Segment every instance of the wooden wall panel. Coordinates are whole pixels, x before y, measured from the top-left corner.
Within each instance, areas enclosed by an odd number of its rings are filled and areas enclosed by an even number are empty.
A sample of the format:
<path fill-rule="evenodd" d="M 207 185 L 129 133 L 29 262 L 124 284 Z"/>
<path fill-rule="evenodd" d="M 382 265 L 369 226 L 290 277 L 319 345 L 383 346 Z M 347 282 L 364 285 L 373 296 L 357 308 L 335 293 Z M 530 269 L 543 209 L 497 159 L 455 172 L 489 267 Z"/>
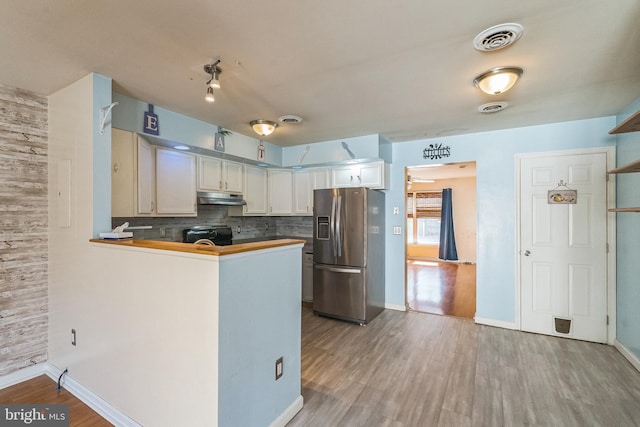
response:
<path fill-rule="evenodd" d="M 48 248 L 47 229 L 48 225 L 47 172 L 47 98 L 27 91 L 0 85 L 0 376 L 45 360 L 47 356 L 48 303 L 47 290 L 48 276 L 47 272 Z"/>

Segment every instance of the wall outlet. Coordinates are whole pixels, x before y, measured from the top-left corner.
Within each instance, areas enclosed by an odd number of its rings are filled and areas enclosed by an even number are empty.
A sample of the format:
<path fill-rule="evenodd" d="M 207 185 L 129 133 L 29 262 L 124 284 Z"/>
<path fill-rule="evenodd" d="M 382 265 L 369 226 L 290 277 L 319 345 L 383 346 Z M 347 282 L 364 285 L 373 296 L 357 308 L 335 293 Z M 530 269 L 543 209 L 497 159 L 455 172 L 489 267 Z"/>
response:
<path fill-rule="evenodd" d="M 277 380 L 282 377 L 283 373 L 283 357 L 281 357 L 277 359 L 275 363 L 275 379 Z"/>
<path fill-rule="evenodd" d="M 393 207 L 393 214 L 395 215 L 399 215 L 399 207 L 395 206 L 397 207 Z"/>
<path fill-rule="evenodd" d="M 166 237 L 166 228 L 164 227 L 160 227 L 159 229 L 159 233 L 160 237 Z"/>
<path fill-rule="evenodd" d="M 396 235 L 401 235 L 402 233 L 402 227 L 400 226 L 394 226 L 393 229 L 393 234 Z"/>
<path fill-rule="evenodd" d="M 71 343 L 73 346 L 76 346 L 77 341 L 76 340 L 76 331 L 75 329 L 71 329 L 71 334 L 72 338 Z"/>
<path fill-rule="evenodd" d="M 239 225 L 237 225 L 236 229 L 236 233 L 239 234 L 241 233 L 241 226 Z"/>

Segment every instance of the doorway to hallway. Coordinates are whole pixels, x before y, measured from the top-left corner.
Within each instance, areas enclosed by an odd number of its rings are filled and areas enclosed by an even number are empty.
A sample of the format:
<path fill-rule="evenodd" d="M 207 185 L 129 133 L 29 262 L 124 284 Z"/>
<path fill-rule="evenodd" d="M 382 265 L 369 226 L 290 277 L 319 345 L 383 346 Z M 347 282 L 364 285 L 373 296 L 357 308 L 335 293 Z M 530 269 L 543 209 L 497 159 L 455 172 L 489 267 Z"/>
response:
<path fill-rule="evenodd" d="M 408 167 L 405 174 L 406 238 L 406 262 L 405 305 L 408 310 L 473 319 L 475 314 L 476 300 L 476 203 L 475 161 L 474 162 Z M 442 191 L 446 188 L 451 188 L 455 246 L 457 246 L 457 259 L 441 260 L 440 247 L 440 231 L 442 212 Z"/>

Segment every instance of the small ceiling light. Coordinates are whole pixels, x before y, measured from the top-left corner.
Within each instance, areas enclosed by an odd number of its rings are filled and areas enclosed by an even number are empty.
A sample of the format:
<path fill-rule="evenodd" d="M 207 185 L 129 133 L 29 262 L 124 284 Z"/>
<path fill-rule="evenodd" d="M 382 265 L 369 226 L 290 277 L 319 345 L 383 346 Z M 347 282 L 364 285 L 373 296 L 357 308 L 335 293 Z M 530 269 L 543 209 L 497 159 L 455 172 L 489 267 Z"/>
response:
<path fill-rule="evenodd" d="M 274 132 L 274 131 L 278 126 L 278 124 L 272 121 L 266 120 L 254 120 L 250 122 L 252 128 L 258 135 L 263 136 L 267 136 Z"/>
<path fill-rule="evenodd" d="M 216 89 L 220 89 L 220 83 L 218 79 L 219 72 L 217 70 L 219 70 L 216 66 L 216 70 L 214 70 L 212 74 L 212 78 L 208 81 L 208 84 L 211 88 Z"/>
<path fill-rule="evenodd" d="M 204 65 L 204 71 L 212 76 L 207 82 L 207 92 L 205 97 L 206 101 L 211 102 L 215 101 L 213 93 L 213 89 L 220 89 L 221 86 L 219 80 L 219 76 L 222 71 L 217 65 L 221 62 L 220 58 L 213 63 Z"/>
<path fill-rule="evenodd" d="M 497 95 L 505 92 L 515 85 L 516 81 L 523 75 L 523 69 L 519 67 L 496 67 L 476 77 L 473 81 L 475 86 L 484 92 L 490 95 Z"/>
<path fill-rule="evenodd" d="M 213 90 L 210 86 L 207 89 L 206 95 L 205 96 L 205 100 L 212 103 L 213 102 L 215 101 Z"/>

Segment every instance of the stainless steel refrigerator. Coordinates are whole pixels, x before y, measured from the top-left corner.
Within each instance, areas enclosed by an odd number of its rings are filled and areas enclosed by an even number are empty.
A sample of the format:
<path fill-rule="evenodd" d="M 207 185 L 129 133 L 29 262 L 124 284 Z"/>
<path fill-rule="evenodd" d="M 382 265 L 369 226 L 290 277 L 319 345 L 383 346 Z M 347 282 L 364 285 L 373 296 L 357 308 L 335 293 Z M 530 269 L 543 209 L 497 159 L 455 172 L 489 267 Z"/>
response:
<path fill-rule="evenodd" d="M 366 324 L 384 309 L 385 297 L 385 272 L 384 193 L 366 188 L 359 188 L 314 189 L 314 226 L 313 257 L 314 261 L 313 282 L 313 311 L 317 314 L 355 322 L 362 325 Z"/>

